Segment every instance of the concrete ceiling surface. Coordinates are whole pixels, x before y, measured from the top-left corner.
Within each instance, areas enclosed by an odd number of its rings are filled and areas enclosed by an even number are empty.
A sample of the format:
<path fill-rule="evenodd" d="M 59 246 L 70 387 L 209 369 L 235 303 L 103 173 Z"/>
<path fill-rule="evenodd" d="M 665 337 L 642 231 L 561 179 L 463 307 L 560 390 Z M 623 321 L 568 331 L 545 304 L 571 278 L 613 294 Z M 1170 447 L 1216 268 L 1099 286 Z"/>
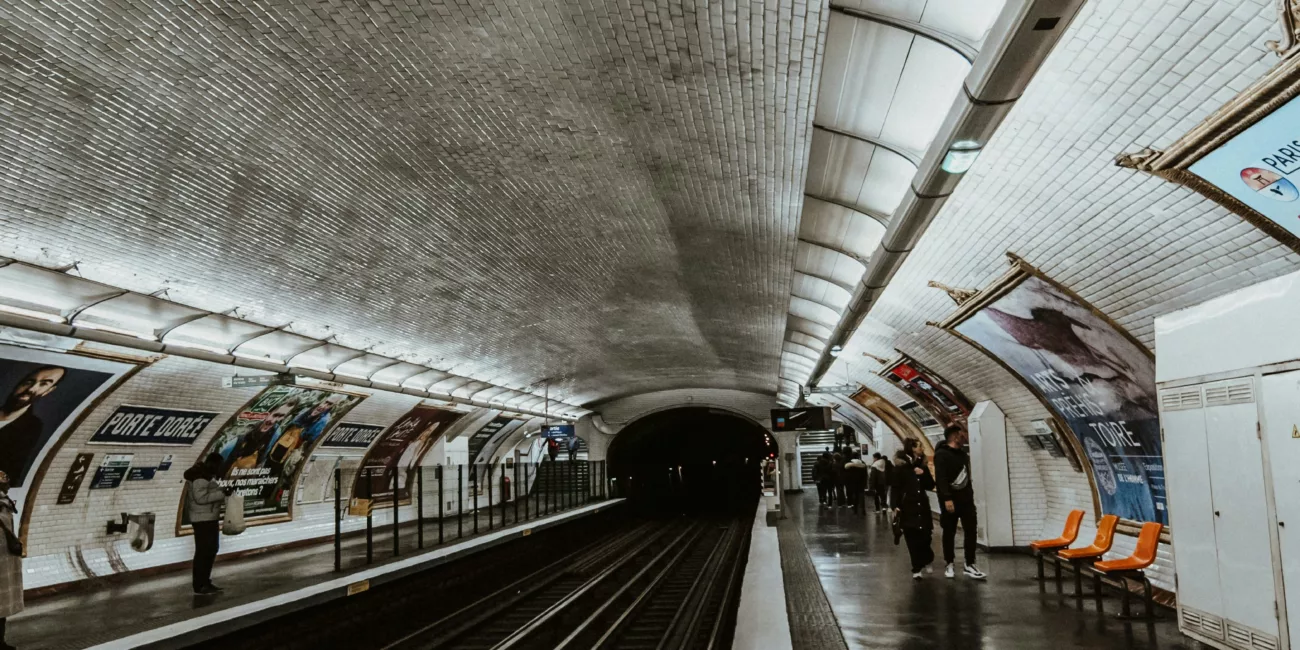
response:
<path fill-rule="evenodd" d="M 791 289 L 825 11 L 821 3 L 680 3 L 575 1 L 321 3 L 9 1 L 0 22 L 0 254 L 49 267 L 74 263 L 87 278 L 146 293 L 165 288 L 173 301 L 273 325 L 293 322 L 292 330 L 506 387 L 523 388 L 551 378 L 550 396 L 577 404 L 640 391 L 702 386 L 775 393 Z"/>

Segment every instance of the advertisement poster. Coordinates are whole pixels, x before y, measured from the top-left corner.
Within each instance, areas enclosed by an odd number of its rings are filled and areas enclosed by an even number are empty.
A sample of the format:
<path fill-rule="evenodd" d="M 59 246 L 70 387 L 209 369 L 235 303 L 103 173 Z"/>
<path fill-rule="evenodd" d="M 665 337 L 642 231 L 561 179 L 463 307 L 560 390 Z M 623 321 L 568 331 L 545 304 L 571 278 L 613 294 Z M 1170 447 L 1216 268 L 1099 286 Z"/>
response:
<path fill-rule="evenodd" d="M 113 387 L 122 376 L 136 368 L 135 364 L 111 361 L 76 354 L 52 352 L 0 345 L 0 469 L 10 477 L 10 496 L 16 503 L 20 512 L 25 513 L 24 503 L 37 471 L 46 457 L 88 407 L 98 398 Z"/>
<path fill-rule="evenodd" d="M 465 414 L 458 411 L 421 405 L 406 413 L 380 435 L 364 456 L 354 481 L 354 512 L 364 511 L 363 499 L 391 501 L 394 477 L 398 476 L 398 502 L 409 502 L 413 468 L 418 467 L 426 453 L 446 430 Z M 363 481 L 369 476 L 369 490 Z"/>
<path fill-rule="evenodd" d="M 1135 522 L 1157 521 L 1168 525 L 1164 472 L 1154 377 L 1154 363 L 1147 351 L 1075 298 L 1043 278 L 1031 274 L 951 329 L 999 360 L 1037 392 L 1077 438 L 1093 474 L 1103 512 Z"/>
<path fill-rule="evenodd" d="M 250 526 L 289 520 L 299 471 L 316 446 L 347 413 L 363 400 L 364 396 L 305 386 L 280 385 L 266 388 L 225 423 L 199 457 L 215 452 L 222 456 L 218 482 L 222 487 L 234 486 L 245 499 L 245 518 Z M 182 495 L 180 525 L 189 525 L 186 501 Z"/>
<path fill-rule="evenodd" d="M 1188 170 L 1275 222 L 1293 234 L 1300 235 L 1300 136 L 1295 127 L 1300 121 L 1300 97 L 1291 100 L 1190 166 Z"/>
<path fill-rule="evenodd" d="M 346 422 L 340 424 L 328 435 L 321 447 L 336 448 L 365 449 L 384 431 L 385 427 L 380 425 L 362 424 Z"/>
<path fill-rule="evenodd" d="M 956 389 L 915 360 L 905 355 L 900 360 L 885 369 L 881 374 L 914 399 L 920 405 L 930 412 L 939 425 L 946 427 L 955 425 L 965 430 L 967 418 L 971 409 L 970 403 Z"/>
<path fill-rule="evenodd" d="M 93 434 L 88 442 L 111 444 L 191 445 L 218 414 L 214 412 L 203 412 L 140 406 L 122 405 Z"/>

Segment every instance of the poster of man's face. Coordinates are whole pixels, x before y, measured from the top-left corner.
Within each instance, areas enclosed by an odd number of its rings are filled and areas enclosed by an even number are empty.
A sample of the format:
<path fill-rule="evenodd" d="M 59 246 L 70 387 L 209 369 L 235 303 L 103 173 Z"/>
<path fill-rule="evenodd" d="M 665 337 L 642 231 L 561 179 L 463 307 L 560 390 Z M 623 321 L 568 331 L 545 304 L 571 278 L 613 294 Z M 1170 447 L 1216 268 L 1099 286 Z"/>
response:
<path fill-rule="evenodd" d="M 110 364 L 121 368 L 90 369 L 106 362 L 71 355 L 0 346 L 0 468 L 7 474 L 13 487 L 27 487 L 42 451 L 56 439 L 56 433 L 60 432 L 88 402 L 129 366 L 125 364 Z"/>
<path fill-rule="evenodd" d="M 1033 275 L 953 329 L 1004 362 L 1038 392 L 1074 434 L 1091 463 L 1103 511 L 1134 521 L 1158 521 L 1167 524 L 1162 447 L 1159 435 L 1153 361 L 1146 352 L 1116 328 L 1051 283 Z"/>

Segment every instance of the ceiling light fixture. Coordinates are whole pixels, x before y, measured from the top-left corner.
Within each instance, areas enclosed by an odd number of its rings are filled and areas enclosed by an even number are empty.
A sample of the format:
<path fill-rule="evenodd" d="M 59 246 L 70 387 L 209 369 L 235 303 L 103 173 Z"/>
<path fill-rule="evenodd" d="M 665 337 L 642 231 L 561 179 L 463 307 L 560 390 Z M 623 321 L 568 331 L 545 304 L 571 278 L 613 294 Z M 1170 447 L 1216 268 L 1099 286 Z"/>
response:
<path fill-rule="evenodd" d="M 842 351 L 842 346 L 838 345 L 835 345 L 830 348 L 829 352 L 832 357 L 838 357 Z"/>
<path fill-rule="evenodd" d="M 952 174 L 963 174 L 971 168 L 977 159 L 982 149 L 982 145 L 977 142 L 968 140 L 961 140 L 953 143 L 944 158 L 941 167 L 946 172 Z"/>

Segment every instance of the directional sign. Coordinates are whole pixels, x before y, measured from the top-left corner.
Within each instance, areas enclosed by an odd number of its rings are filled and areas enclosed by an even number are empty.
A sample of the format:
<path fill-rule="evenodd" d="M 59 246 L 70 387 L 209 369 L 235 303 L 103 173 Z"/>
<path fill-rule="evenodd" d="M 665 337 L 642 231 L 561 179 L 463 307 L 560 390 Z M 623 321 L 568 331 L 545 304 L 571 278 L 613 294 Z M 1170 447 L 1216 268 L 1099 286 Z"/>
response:
<path fill-rule="evenodd" d="M 294 375 L 281 373 L 272 375 L 240 376 L 239 375 L 222 378 L 222 386 L 226 388 L 239 388 L 272 386 L 294 384 Z"/>

